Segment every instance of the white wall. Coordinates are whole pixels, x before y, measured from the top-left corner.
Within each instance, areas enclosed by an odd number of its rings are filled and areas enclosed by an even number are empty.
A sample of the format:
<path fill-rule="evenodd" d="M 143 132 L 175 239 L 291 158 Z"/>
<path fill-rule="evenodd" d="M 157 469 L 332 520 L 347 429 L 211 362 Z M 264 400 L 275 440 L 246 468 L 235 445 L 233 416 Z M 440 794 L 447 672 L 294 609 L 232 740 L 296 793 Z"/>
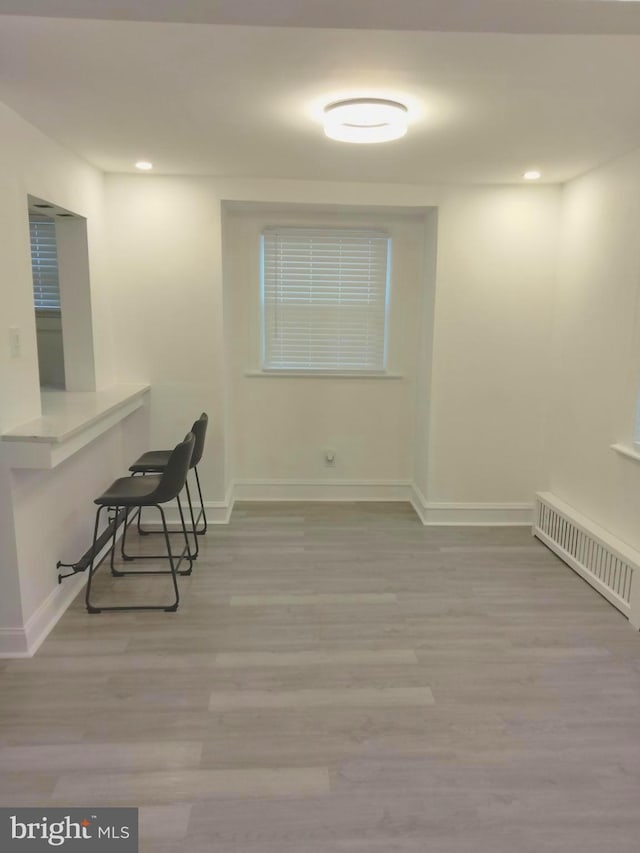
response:
<path fill-rule="evenodd" d="M 8 429 L 40 415 L 40 396 L 37 365 L 36 334 L 31 273 L 27 204 L 28 194 L 47 200 L 87 218 L 87 237 L 91 262 L 91 293 L 98 387 L 104 387 L 113 381 L 111 333 L 108 288 L 106 284 L 103 247 L 103 177 L 97 170 L 50 140 L 0 103 L 0 137 L 2 148 L 0 163 L 0 189 L 3 201 L 0 211 L 0 232 L 3 242 L 3 251 L 0 260 L 3 314 L 0 353 L 0 430 Z M 11 360 L 8 345 L 8 330 L 11 326 L 21 329 L 22 358 Z"/>
<path fill-rule="evenodd" d="M 424 254 L 422 296 L 419 319 L 421 330 L 417 353 L 417 378 L 415 390 L 415 413 L 413 442 L 414 452 L 413 479 L 416 492 L 415 499 L 420 503 L 424 503 L 429 492 L 429 449 L 431 430 L 431 408 L 433 395 L 431 385 L 433 373 L 433 352 L 438 250 L 438 211 L 435 207 L 426 216 L 424 222 Z"/>
<path fill-rule="evenodd" d="M 36 335 L 40 385 L 45 388 L 65 389 L 64 354 L 62 324 L 62 319 L 60 315 L 38 313 L 36 317 Z"/>
<path fill-rule="evenodd" d="M 103 177 L 97 170 L 51 141 L 4 106 L 0 104 L 0 196 L 3 200 L 0 208 L 2 312 L 0 327 L 0 429 L 4 431 L 40 416 L 41 410 L 29 239 L 27 195 L 45 199 L 87 218 L 87 236 L 90 266 L 92 319 L 97 387 L 105 387 L 113 382 L 110 294 L 105 271 L 103 244 Z M 92 499 L 124 470 L 129 456 L 146 446 L 144 438 L 144 416 L 133 415 L 119 427 L 52 471 L 10 470 L 2 460 L 0 467 L 0 650 L 25 651 L 28 629 L 41 619 L 42 626 L 55 611 L 58 593 L 56 560 L 75 560 L 90 545 Z M 10 358 L 9 328 L 20 329 L 21 357 Z"/>
<path fill-rule="evenodd" d="M 314 212 L 307 206 L 241 208 L 234 206 L 226 212 L 224 251 L 229 310 L 228 323 L 232 395 L 233 473 L 238 480 L 383 481 L 410 481 L 413 476 L 413 434 L 422 300 L 424 253 L 424 214 L 402 214 L 371 209 L 358 213 L 344 213 L 332 208 Z M 265 227 L 290 224 L 331 227 L 369 227 L 382 229 L 392 237 L 392 271 L 390 291 L 388 342 L 388 371 L 400 379 L 248 376 L 247 371 L 260 371 L 260 235 Z M 336 452 L 335 466 L 327 467 L 323 456 L 327 448 Z"/>
<path fill-rule="evenodd" d="M 554 329 L 554 385 L 549 434 L 550 488 L 556 495 L 634 547 L 640 548 L 640 464 L 615 453 L 609 446 L 615 442 L 631 443 L 637 394 L 640 389 L 640 338 L 639 315 L 640 277 L 640 149 L 568 184 L 564 191 L 560 258 Z"/>
<path fill-rule="evenodd" d="M 360 479 L 418 478 L 427 502 L 530 504 L 535 489 L 543 485 L 541 452 L 545 424 L 550 320 L 560 209 L 560 189 L 552 187 L 494 187 L 470 189 L 371 184 L 152 177 L 107 176 L 108 215 L 120 370 L 129 370 L 152 381 L 154 443 L 167 444 L 200 409 L 207 408 L 215 421 L 205 474 L 207 499 L 223 502 L 231 478 L 321 479 L 327 476 Z M 248 366 L 246 296 L 235 299 L 235 287 L 250 286 L 249 273 L 226 273 L 228 302 L 225 298 L 220 244 L 221 208 L 224 201 L 274 204 L 304 204 L 352 207 L 439 209 L 434 343 L 419 338 L 412 323 L 431 311 L 428 299 L 418 306 L 416 290 L 407 285 L 407 341 L 400 344 L 396 359 L 407 379 L 385 385 L 352 381 L 250 379 L 240 374 Z M 324 469 L 320 450 L 328 444 L 342 441 L 344 468 Z M 253 262 L 231 246 L 224 261 L 234 269 Z M 415 421 L 407 426 L 403 416 L 412 409 Z M 226 436 L 224 426 L 232 402 L 233 408 Z M 359 405 L 351 405 L 355 388 Z"/>
<path fill-rule="evenodd" d="M 14 629 L 23 627 L 23 617 L 18 566 L 17 546 L 14 523 L 14 511 L 10 478 L 11 471 L 0 454 L 0 542 L 2 546 L 0 569 L 2 573 L 0 577 L 0 654 L 5 644 L 10 645 L 9 633 Z"/>
<path fill-rule="evenodd" d="M 206 178 L 158 178 L 147 176 L 107 176 L 107 207 L 112 307 L 117 335 L 115 350 L 118 377 L 125 381 L 139 381 L 151 383 L 151 446 L 159 448 L 171 448 L 182 438 L 202 411 L 207 411 L 210 417 L 205 456 L 199 470 L 208 501 L 224 501 L 228 480 L 225 439 L 225 363 L 222 288 L 220 203 Z"/>
<path fill-rule="evenodd" d="M 96 387 L 96 373 L 94 361 L 94 332 L 93 327 L 90 258 L 87 237 L 87 223 L 85 219 L 73 217 L 56 220 L 56 238 L 64 347 L 64 366 L 66 389 L 70 391 L 94 391 Z M 97 286 L 93 288 L 93 298 L 98 302 L 104 289 Z M 110 313 L 106 311 L 98 319 L 102 328 Z M 102 359 L 108 354 L 110 370 L 112 365 L 110 346 L 107 351 L 101 353 Z M 104 311 L 107 306 L 106 300 L 102 300 Z M 103 369 L 102 382 L 107 378 Z"/>
<path fill-rule="evenodd" d="M 439 227 L 431 427 L 429 451 L 429 500 L 435 502 L 530 503 L 535 490 L 545 483 L 542 468 L 548 394 L 550 322 L 555 278 L 560 191 L 553 187 L 507 187 L 451 190 L 439 208 Z"/>

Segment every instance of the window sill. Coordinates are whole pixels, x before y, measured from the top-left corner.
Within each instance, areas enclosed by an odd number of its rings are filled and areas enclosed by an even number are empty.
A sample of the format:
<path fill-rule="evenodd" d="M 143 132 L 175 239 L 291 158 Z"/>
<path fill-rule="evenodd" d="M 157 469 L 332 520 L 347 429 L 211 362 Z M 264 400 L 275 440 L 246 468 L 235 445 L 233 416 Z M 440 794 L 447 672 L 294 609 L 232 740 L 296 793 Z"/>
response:
<path fill-rule="evenodd" d="M 621 455 L 636 462 L 640 462 L 640 446 L 636 445 L 631 445 L 616 443 L 609 446 L 612 450 Z"/>
<path fill-rule="evenodd" d="M 143 405 L 145 396 L 149 389 L 149 385 L 122 385 L 95 392 L 80 392 L 50 391 L 42 393 L 42 416 L 4 433 L 0 437 L 4 456 L 11 468 L 53 469 Z"/>
<path fill-rule="evenodd" d="M 359 372 L 321 371 L 289 370 L 246 370 L 243 376 L 251 378 L 301 378 L 364 379 L 387 380 L 397 380 L 404 379 L 404 375 L 393 373 Z"/>

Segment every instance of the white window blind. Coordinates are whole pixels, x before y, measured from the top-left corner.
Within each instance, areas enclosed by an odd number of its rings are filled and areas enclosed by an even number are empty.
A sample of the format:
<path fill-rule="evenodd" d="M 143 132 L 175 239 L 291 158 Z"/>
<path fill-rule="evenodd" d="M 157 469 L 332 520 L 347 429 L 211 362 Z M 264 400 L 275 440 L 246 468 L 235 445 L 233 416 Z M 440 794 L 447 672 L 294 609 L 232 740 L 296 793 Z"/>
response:
<path fill-rule="evenodd" d="M 390 237 L 382 231 L 370 230 L 289 227 L 265 229 L 262 235 L 263 363 L 264 369 L 339 371 L 383 371 L 386 364 L 386 336 L 390 259 Z"/>
<path fill-rule="evenodd" d="M 60 299 L 55 225 L 54 220 L 41 216 L 29 215 L 34 302 L 36 310 L 60 311 Z"/>

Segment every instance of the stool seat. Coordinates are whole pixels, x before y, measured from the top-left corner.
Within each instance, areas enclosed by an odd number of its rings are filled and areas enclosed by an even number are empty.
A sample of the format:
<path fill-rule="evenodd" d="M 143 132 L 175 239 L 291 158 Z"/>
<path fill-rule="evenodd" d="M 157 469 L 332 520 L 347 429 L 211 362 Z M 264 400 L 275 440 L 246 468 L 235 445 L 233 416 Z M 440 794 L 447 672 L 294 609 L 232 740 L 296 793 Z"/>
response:
<path fill-rule="evenodd" d="M 145 453 L 132 465 L 129 467 L 129 471 L 136 473 L 161 473 L 165 469 L 171 454 L 171 450 L 153 450 Z"/>
<path fill-rule="evenodd" d="M 162 479 L 160 475 L 153 475 L 142 478 L 122 477 L 113 482 L 104 493 L 94 500 L 94 503 L 100 506 L 117 506 L 121 507 L 144 506 L 151 506 L 157 504 L 156 495 L 157 489 Z"/>
<path fill-rule="evenodd" d="M 146 452 L 135 461 L 128 469 L 133 473 L 162 473 L 167 464 L 171 454 L 171 450 L 154 450 Z M 203 412 L 199 418 L 195 421 L 191 429 L 195 439 L 193 452 L 190 463 L 189 468 L 196 469 L 202 457 L 209 416 Z"/>

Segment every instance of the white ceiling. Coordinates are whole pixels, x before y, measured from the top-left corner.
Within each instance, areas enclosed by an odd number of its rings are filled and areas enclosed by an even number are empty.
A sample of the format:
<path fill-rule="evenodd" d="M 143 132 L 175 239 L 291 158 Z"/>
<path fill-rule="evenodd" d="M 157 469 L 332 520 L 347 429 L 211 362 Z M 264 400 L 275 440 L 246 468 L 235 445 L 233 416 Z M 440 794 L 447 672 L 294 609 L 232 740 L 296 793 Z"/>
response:
<path fill-rule="evenodd" d="M 126 3 L 119 0 L 0 0 L 0 14 L 12 14 L 91 19 L 219 24 L 224 25 L 270 26 L 473 32 L 631 34 L 640 32 L 640 18 L 632 0 L 392 0 L 261 0 L 138 0 Z"/>
<path fill-rule="evenodd" d="M 302 3 L 298 0 L 182 0 L 144 0 L 132 5 L 110 0 L 92 0 L 90 20 L 83 0 L 0 0 L 0 99 L 47 133 L 106 171 L 131 171 L 135 159 L 152 159 L 156 172 L 258 177 L 410 182 L 517 182 L 525 169 L 539 167 L 548 181 L 564 181 L 640 144 L 640 3 L 607 0 L 339 0 Z M 365 94 L 399 98 L 409 105 L 412 126 L 404 140 L 374 146 L 355 146 L 326 140 L 317 117 L 324 104 L 338 98 Z M 50 18 L 36 17 L 45 7 Z"/>

